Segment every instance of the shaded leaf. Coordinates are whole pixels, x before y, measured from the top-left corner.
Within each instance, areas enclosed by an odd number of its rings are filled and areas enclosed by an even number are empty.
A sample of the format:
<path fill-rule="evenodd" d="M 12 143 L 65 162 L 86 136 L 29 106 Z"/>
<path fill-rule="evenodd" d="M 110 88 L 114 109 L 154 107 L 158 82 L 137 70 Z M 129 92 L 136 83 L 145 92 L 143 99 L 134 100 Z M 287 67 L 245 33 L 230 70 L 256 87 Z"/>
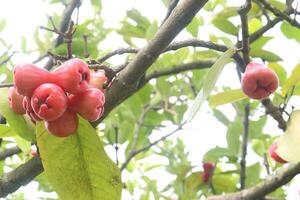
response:
<path fill-rule="evenodd" d="M 200 108 L 203 103 L 207 98 L 213 89 L 216 83 L 216 82 L 220 75 L 225 65 L 229 62 L 231 57 L 236 51 L 234 48 L 230 48 L 219 58 L 209 70 L 206 76 L 203 81 L 203 86 L 199 93 L 198 94 L 189 112 L 188 119 L 186 120 L 190 121 L 192 120 Z"/>
<path fill-rule="evenodd" d="M 255 57 L 257 57 L 267 61 L 272 62 L 282 61 L 282 59 L 277 55 L 269 51 L 264 50 L 260 49 L 255 49 L 251 51 L 250 52 L 250 56 Z"/>

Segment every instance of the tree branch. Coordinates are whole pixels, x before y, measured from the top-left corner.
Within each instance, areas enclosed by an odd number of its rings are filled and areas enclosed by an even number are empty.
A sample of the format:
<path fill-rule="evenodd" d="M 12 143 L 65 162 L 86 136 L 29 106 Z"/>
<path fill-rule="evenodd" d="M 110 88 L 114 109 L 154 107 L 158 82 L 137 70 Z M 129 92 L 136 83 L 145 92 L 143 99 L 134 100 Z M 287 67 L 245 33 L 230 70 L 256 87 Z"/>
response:
<path fill-rule="evenodd" d="M 1 152 L 0 153 L 0 160 L 4 160 L 6 158 L 19 153 L 21 152 L 21 149 L 18 147 L 17 146 L 10 148 L 6 149 Z"/>
<path fill-rule="evenodd" d="M 0 197 L 4 197 L 11 193 L 15 192 L 18 188 L 29 183 L 33 179 L 43 171 L 43 169 L 40 158 L 38 157 L 34 157 L 28 161 L 24 164 L 21 165 L 12 171 L 0 177 Z"/>
<path fill-rule="evenodd" d="M 122 171 L 126 168 L 129 163 L 136 155 L 145 151 L 149 149 L 153 146 L 166 139 L 178 131 L 182 129 L 182 128 L 186 122 L 185 122 L 181 124 L 176 128 L 176 129 L 168 134 L 153 142 L 140 149 L 132 151 L 131 152 L 130 154 L 122 165 L 121 167 L 121 171 Z"/>
<path fill-rule="evenodd" d="M 267 10 L 271 11 L 274 15 L 281 18 L 290 23 L 290 25 L 294 26 L 298 28 L 300 28 L 300 23 L 290 17 L 289 16 L 287 13 L 282 12 L 276 8 L 271 5 L 271 4 L 264 0 L 259 0 L 264 6 Z"/>
<path fill-rule="evenodd" d="M 267 177 L 264 181 L 260 183 L 253 187 L 234 193 L 224 195 L 212 196 L 207 198 L 207 200 L 249 200 L 260 199 L 264 197 L 266 195 L 292 180 L 296 175 L 300 173 L 300 162 L 296 164 L 289 164 L 289 166 L 280 168 L 275 175 Z"/>
<path fill-rule="evenodd" d="M 185 64 L 178 65 L 168 68 L 157 71 L 155 71 L 145 76 L 145 78 L 141 81 L 143 85 L 152 79 L 164 76 L 175 74 L 185 71 L 189 70 L 198 69 L 202 69 L 209 68 L 215 63 L 211 61 L 195 61 L 197 62 L 193 62 Z"/>
<path fill-rule="evenodd" d="M 158 31 L 153 39 L 142 49 L 138 53 L 134 59 L 127 65 L 125 69 L 120 72 L 113 82 L 110 88 L 106 92 L 106 97 L 107 99 L 105 107 L 105 112 L 102 118 L 96 122 L 96 124 L 100 122 L 112 109 L 136 91 L 138 88 L 140 78 L 144 75 L 146 71 L 155 61 L 158 57 L 169 44 L 175 37 L 192 19 L 197 12 L 203 7 L 207 0 L 185 0 L 177 6 L 173 11 L 170 16 Z"/>
<path fill-rule="evenodd" d="M 170 1 L 167 11 L 166 15 L 162 23 L 163 24 L 165 22 L 172 12 L 177 5 L 179 1 L 180 0 L 170 0 Z"/>
<path fill-rule="evenodd" d="M 75 8 L 79 7 L 81 4 L 81 0 L 72 0 L 68 5 L 64 11 L 62 17 L 61 22 L 59 27 L 59 31 L 62 32 L 66 32 L 69 26 L 70 20 L 71 22 L 71 17 Z M 63 37 L 62 35 L 58 35 L 58 36 L 54 42 L 53 47 L 54 45 L 54 48 L 59 46 L 63 41 Z M 50 69 L 52 68 L 53 64 L 53 59 L 51 58 L 50 57 L 48 61 L 45 65 L 44 68 L 49 70 Z"/>

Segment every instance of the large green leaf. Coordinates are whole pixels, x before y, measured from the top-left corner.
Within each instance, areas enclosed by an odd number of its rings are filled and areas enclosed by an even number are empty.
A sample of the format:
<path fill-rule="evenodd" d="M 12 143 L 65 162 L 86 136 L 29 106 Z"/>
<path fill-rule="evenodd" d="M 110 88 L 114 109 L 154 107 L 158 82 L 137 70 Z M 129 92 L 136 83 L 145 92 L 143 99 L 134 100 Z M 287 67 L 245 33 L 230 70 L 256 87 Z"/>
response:
<path fill-rule="evenodd" d="M 258 163 L 256 163 L 252 165 L 247 167 L 246 172 L 246 176 L 245 183 L 246 187 L 250 187 L 256 184 L 260 179 L 260 163 L 256 162 Z"/>
<path fill-rule="evenodd" d="M 34 134 L 34 129 L 28 124 L 23 115 L 19 115 L 13 112 L 10 108 L 8 101 L 8 89 L 6 88 L 1 88 L 0 91 L 0 112 L 6 119 L 12 130 L 17 134 L 23 138 L 30 141 L 33 141 L 35 137 Z"/>
<path fill-rule="evenodd" d="M 238 31 L 238 28 L 230 21 L 226 18 L 220 17 L 217 18 L 213 20 L 213 24 L 219 29 L 224 32 L 232 35 L 237 35 Z"/>
<path fill-rule="evenodd" d="M 283 22 L 280 28 L 281 28 L 281 32 L 289 39 L 294 39 L 298 42 L 300 42 L 300 30 L 297 28 L 292 26 L 287 22 Z"/>
<path fill-rule="evenodd" d="M 214 108 L 215 107 L 221 105 L 222 105 L 233 102 L 246 98 L 246 96 L 241 89 L 234 89 L 232 90 L 228 90 L 214 95 L 210 96 L 209 101 L 209 105 Z"/>
<path fill-rule="evenodd" d="M 226 63 L 227 64 L 230 60 L 231 56 L 236 52 L 236 48 L 230 48 L 218 59 L 210 69 L 203 81 L 203 86 L 199 93 L 198 94 L 192 106 L 191 106 L 187 120 L 190 121 L 193 119 L 203 103 L 207 98 L 213 89 L 216 83 L 216 82 L 220 75 Z"/>
<path fill-rule="evenodd" d="M 11 129 L 12 128 L 3 124 L 0 124 L 0 136 L 1 138 L 6 137 L 12 137 L 16 135 L 15 132 Z"/>
<path fill-rule="evenodd" d="M 299 82 L 300 78 L 300 64 L 298 64 L 293 70 L 290 76 L 287 80 L 282 87 L 282 96 L 285 96 L 291 88 Z"/>
<path fill-rule="evenodd" d="M 281 58 L 277 55 L 272 52 L 260 49 L 255 49 L 251 51 L 250 52 L 250 56 L 260 58 L 267 61 L 272 62 L 282 61 L 282 58 Z"/>
<path fill-rule="evenodd" d="M 56 137 L 48 133 L 44 126 L 44 123 L 37 123 L 37 140 L 45 172 L 51 184 L 61 198 L 65 200 L 71 200 L 75 199 L 82 200 L 98 199 L 105 200 L 119 200 L 121 197 L 121 191 L 122 185 L 120 175 L 120 171 L 107 155 L 105 151 L 102 143 L 96 133 L 95 129 L 87 121 L 80 118 L 79 121 L 79 126 L 75 134 L 65 138 Z"/>

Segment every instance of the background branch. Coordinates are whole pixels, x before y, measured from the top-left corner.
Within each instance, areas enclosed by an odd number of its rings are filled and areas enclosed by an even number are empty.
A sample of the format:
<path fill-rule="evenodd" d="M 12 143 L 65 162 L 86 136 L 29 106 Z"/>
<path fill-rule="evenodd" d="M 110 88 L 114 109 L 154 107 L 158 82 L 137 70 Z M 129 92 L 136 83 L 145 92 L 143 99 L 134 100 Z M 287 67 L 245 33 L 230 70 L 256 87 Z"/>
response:
<path fill-rule="evenodd" d="M 239 192 L 223 195 L 213 196 L 206 198 L 209 200 L 254 200 L 263 199 L 263 197 L 273 191 L 292 180 L 296 175 L 300 173 L 300 162 L 296 164 L 289 164 L 289 166 L 280 168 L 275 175 L 267 177 L 264 181 L 251 188 L 245 189 Z"/>
<path fill-rule="evenodd" d="M 14 146 L 16 147 L 13 147 L 6 149 L 1 152 L 0 153 L 0 160 L 4 160 L 6 158 L 19 153 L 22 152 L 20 148 L 18 146 Z"/>

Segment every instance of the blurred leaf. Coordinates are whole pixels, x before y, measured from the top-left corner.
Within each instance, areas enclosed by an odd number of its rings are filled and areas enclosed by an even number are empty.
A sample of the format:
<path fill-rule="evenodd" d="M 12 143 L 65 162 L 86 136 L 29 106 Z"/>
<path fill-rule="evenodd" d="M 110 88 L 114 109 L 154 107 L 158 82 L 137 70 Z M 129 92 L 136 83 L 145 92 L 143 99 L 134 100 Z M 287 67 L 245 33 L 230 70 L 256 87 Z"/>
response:
<path fill-rule="evenodd" d="M 278 147 L 275 151 L 280 157 L 289 162 L 294 163 L 299 162 L 300 160 L 300 148 L 294 148 L 300 146 L 300 123 L 299 125 L 300 117 L 300 110 L 294 110 L 290 115 L 289 121 L 287 125 L 287 128 L 285 132 L 278 140 Z"/>
<path fill-rule="evenodd" d="M 273 37 L 267 36 L 263 36 L 261 37 L 253 42 L 253 43 L 250 44 L 251 50 L 260 49 L 258 50 L 262 49 L 265 44 L 270 41 Z"/>
<path fill-rule="evenodd" d="M 218 120 L 219 121 L 225 125 L 227 127 L 229 125 L 230 121 L 225 115 L 224 113 L 216 109 L 213 109 L 213 114 Z"/>
<path fill-rule="evenodd" d="M 102 4 L 101 0 L 91 0 L 91 4 L 97 13 L 98 12 L 102 9 Z"/>
<path fill-rule="evenodd" d="M 26 38 L 23 36 L 22 35 L 21 42 L 21 49 L 24 53 L 26 51 L 27 41 L 26 43 Z"/>
<path fill-rule="evenodd" d="M 206 152 L 206 155 L 205 153 L 203 161 L 208 161 L 216 163 L 219 159 L 220 158 L 225 156 L 229 157 L 231 156 L 230 153 L 229 153 L 227 148 L 218 147 L 214 147 L 216 148 L 213 148 Z"/>
<path fill-rule="evenodd" d="M 267 61 L 272 62 L 282 61 L 282 58 L 281 58 L 277 55 L 269 51 L 259 49 L 255 49 L 250 51 L 250 55 L 251 57 L 255 57 L 260 58 Z"/>
<path fill-rule="evenodd" d="M 195 16 L 186 28 L 189 33 L 194 37 L 197 37 L 198 35 L 199 26 L 203 25 L 204 21 L 203 22 L 203 18 L 196 17 Z"/>
<path fill-rule="evenodd" d="M 238 28 L 231 22 L 226 18 L 220 17 L 216 18 L 215 18 L 212 23 L 219 29 L 224 32 L 232 35 L 237 35 L 238 33 Z"/>
<path fill-rule="evenodd" d="M 8 101 L 8 89 L 6 88 L 1 88 L 0 91 L 0 112 L 6 119 L 12 130 L 18 134 L 20 136 L 25 139 L 29 141 L 33 141 L 35 137 L 34 132 L 34 130 L 28 125 L 26 121 L 22 115 L 18 115 L 13 112 L 10 108 Z"/>
<path fill-rule="evenodd" d="M 12 137 L 16 135 L 16 133 L 11 129 L 12 128 L 3 124 L 0 124 L 0 136 L 1 138 L 6 137 Z"/>
<path fill-rule="evenodd" d="M 283 84 L 281 94 L 283 95 L 281 96 L 286 96 L 286 95 L 291 88 L 299 82 L 300 78 L 300 63 L 296 65 L 293 70 L 291 74 L 285 83 Z"/>
<path fill-rule="evenodd" d="M 212 183 L 216 191 L 220 193 L 223 192 L 227 193 L 236 191 L 237 186 L 238 178 L 237 176 L 228 175 L 220 174 L 215 174 L 212 178 Z"/>
<path fill-rule="evenodd" d="M 228 150 L 231 154 L 236 156 L 237 157 L 238 157 L 240 149 L 240 136 L 243 131 L 243 126 L 240 118 L 237 116 L 234 121 L 230 124 L 229 124 L 226 135 L 227 145 Z"/>
<path fill-rule="evenodd" d="M 245 184 L 246 188 L 250 187 L 256 184 L 260 179 L 260 163 L 258 162 L 252 165 L 247 167 L 246 170 L 246 175 Z"/>
<path fill-rule="evenodd" d="M 3 19 L 1 20 L 0 21 L 0 32 L 3 31 L 6 26 L 6 21 L 7 20 Z"/>
<path fill-rule="evenodd" d="M 266 151 L 265 145 L 263 141 L 260 139 L 252 139 L 251 142 L 252 148 L 256 154 L 260 155 L 258 156 L 263 156 L 263 155 Z"/>
<path fill-rule="evenodd" d="M 63 199 L 88 199 L 119 200 L 121 195 L 121 190 L 122 186 L 119 169 L 116 166 L 107 155 L 100 140 L 95 131 L 88 121 L 83 120 L 80 116 L 78 128 L 75 134 L 65 138 L 56 137 L 47 132 L 44 126 L 44 123 L 37 123 L 37 140 L 45 172 L 51 184 L 58 194 Z"/>
<path fill-rule="evenodd" d="M 243 92 L 241 89 L 235 89 L 231 90 L 228 90 L 223 92 L 217 93 L 219 94 L 211 95 L 209 98 L 209 105 L 213 108 L 214 108 L 220 105 L 224 105 L 225 104 L 234 102 L 242 99 L 247 97 Z"/>
<path fill-rule="evenodd" d="M 274 71 L 277 75 L 279 79 L 279 83 L 281 86 L 285 83 L 287 78 L 287 74 L 284 67 L 281 65 L 277 63 L 268 63 L 268 67 Z"/>
<path fill-rule="evenodd" d="M 24 154 L 29 154 L 31 150 L 31 142 L 24 139 L 18 136 L 16 136 L 14 137 L 18 147 L 22 150 L 22 152 L 26 153 Z"/>
<path fill-rule="evenodd" d="M 154 38 L 155 35 L 158 29 L 158 25 L 157 21 L 154 21 L 147 29 L 146 33 L 145 38 L 149 41 Z"/>
<path fill-rule="evenodd" d="M 254 18 L 250 20 L 249 23 L 249 32 L 250 34 L 253 33 L 259 29 L 263 26 L 261 20 L 257 19 L 258 18 Z"/>
<path fill-rule="evenodd" d="M 299 29 L 296 27 L 291 26 L 289 23 L 284 21 L 283 23 L 282 21 L 281 28 L 281 32 L 289 39 L 294 39 L 298 42 L 300 42 L 300 29 Z"/>
<path fill-rule="evenodd" d="M 229 62 L 231 57 L 236 51 L 234 48 L 230 48 L 219 58 L 209 70 L 204 80 L 203 81 L 203 86 L 199 93 L 198 94 L 189 112 L 187 121 L 191 121 L 199 110 L 204 101 L 206 100 L 215 86 L 216 82 L 220 75 L 225 65 Z"/>

